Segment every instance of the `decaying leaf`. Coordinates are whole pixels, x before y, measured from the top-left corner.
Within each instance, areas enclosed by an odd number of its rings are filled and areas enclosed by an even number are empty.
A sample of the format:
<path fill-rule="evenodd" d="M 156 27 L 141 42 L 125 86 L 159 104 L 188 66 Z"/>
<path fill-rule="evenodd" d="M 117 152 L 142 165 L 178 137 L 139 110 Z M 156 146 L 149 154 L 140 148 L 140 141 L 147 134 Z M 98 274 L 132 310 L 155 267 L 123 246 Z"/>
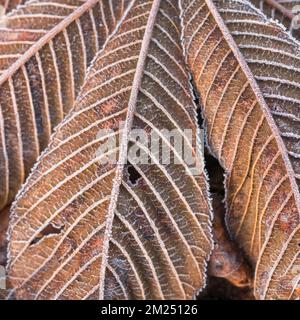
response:
<path fill-rule="evenodd" d="M 300 176 L 300 54 L 298 43 L 275 22 L 268 21 L 264 15 L 246 0 L 225 1 L 197 0 L 193 1 L 181 0 L 183 31 L 183 40 L 188 64 L 193 75 L 194 81 L 200 93 L 207 130 L 207 139 L 213 153 L 219 160 L 226 172 L 227 225 L 232 236 L 246 253 L 256 269 L 255 294 L 258 299 L 295 299 L 299 297 L 300 261 L 300 198 L 299 194 Z"/>
<path fill-rule="evenodd" d="M 300 33 L 299 29 L 300 25 L 300 0 L 251 0 L 252 3 L 269 17 L 282 23 L 293 36 L 300 39 Z"/>
<path fill-rule="evenodd" d="M 109 34 L 113 31 L 127 6 L 128 1 L 118 1 L 112 6 L 112 0 L 50 0 L 30 1 L 0 19 L 0 177 L 0 208 L 11 202 L 14 198 L 40 153 L 49 143 L 50 135 L 54 128 L 69 111 L 72 106 L 84 79 L 87 68 L 97 52 L 102 46 Z"/>
<path fill-rule="evenodd" d="M 168 141 L 161 133 L 161 129 L 177 130 L 185 142 L 187 138 L 184 128 L 192 129 L 195 141 L 197 134 L 196 111 L 180 44 L 180 26 L 177 3 L 171 0 L 131 1 L 117 32 L 111 37 L 93 63 L 73 109 L 58 128 L 53 136 L 49 147 L 39 160 L 13 207 L 10 234 L 8 273 L 16 298 L 53 299 L 164 299 L 192 298 L 205 284 L 206 265 L 211 251 L 210 209 L 204 173 L 194 176 L 175 148 L 172 141 Z M 133 129 L 142 129 L 148 134 L 155 131 L 163 144 L 171 153 L 170 165 L 161 162 L 161 155 L 152 151 L 149 146 L 133 139 L 131 135 Z M 140 148 L 154 164 L 137 163 L 129 151 L 134 146 Z M 107 141 L 109 136 L 116 137 L 118 142 L 113 150 L 98 152 Z M 202 160 L 198 149 L 190 141 L 186 146 L 194 155 L 198 163 Z M 112 155 L 116 155 L 117 162 L 101 163 L 103 159 Z M 98 135 L 101 129 L 113 129 L 105 135 Z M 125 125 L 119 129 L 120 121 Z"/>
<path fill-rule="evenodd" d="M 252 287 L 237 287 L 233 285 L 225 279 L 216 277 L 209 276 L 207 280 L 207 285 L 205 289 L 199 296 L 199 300 L 255 300 L 253 293 Z"/>
<path fill-rule="evenodd" d="M 230 240 L 226 232 L 226 230 L 223 224 L 223 215 L 225 215 L 225 211 L 222 202 L 222 196 L 218 194 L 212 194 L 213 200 L 214 217 L 213 228 L 214 241 L 215 241 L 214 249 L 210 258 L 208 272 L 210 276 L 224 278 L 237 287 L 252 287 L 252 272 L 238 247 Z"/>
<path fill-rule="evenodd" d="M 212 198 L 213 216 L 213 221 L 212 230 L 214 242 L 214 247 L 209 261 L 208 270 L 208 276 L 213 277 L 224 278 L 234 286 L 241 288 L 246 287 L 251 290 L 253 286 L 253 271 L 251 269 L 242 252 L 234 241 L 230 238 L 224 221 L 226 212 L 224 201 L 225 190 L 224 189 L 224 171 L 216 159 L 205 148 L 205 161 L 209 182 L 209 190 Z M 203 294 L 207 295 L 208 291 Z M 207 289 L 210 291 L 211 287 Z"/>

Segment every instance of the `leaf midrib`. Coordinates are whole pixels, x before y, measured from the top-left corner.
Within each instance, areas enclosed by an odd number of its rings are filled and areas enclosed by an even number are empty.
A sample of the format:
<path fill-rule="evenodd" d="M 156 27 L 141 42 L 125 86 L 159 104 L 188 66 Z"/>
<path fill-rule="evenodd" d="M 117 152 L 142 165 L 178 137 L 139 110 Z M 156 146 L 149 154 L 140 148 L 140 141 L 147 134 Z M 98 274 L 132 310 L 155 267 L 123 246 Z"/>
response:
<path fill-rule="evenodd" d="M 205 0 L 206 3 L 211 13 L 219 27 L 224 37 L 232 51 L 240 66 L 247 78 L 258 103 L 261 105 L 261 109 L 274 136 L 275 140 L 277 144 L 286 168 L 291 187 L 291 191 L 295 197 L 295 204 L 297 208 L 298 212 L 300 212 L 300 194 L 299 189 L 297 185 L 294 171 L 288 156 L 288 152 L 280 134 L 279 130 L 271 114 L 267 104 L 259 87 L 248 65 L 235 42 L 228 29 L 225 23 L 219 13 L 218 10 L 212 0 Z M 256 264 L 256 270 L 260 263 L 260 259 L 264 252 L 264 248 L 262 248 Z M 268 291 L 266 286 L 264 295 Z M 255 279 L 257 275 L 255 270 Z M 253 282 L 256 283 L 256 278 Z"/>
<path fill-rule="evenodd" d="M 138 60 L 128 103 L 126 119 L 124 123 L 124 126 L 120 144 L 120 149 L 118 162 L 116 167 L 116 171 L 111 193 L 111 200 L 108 209 L 106 220 L 105 233 L 104 233 L 102 257 L 100 271 L 100 278 L 99 299 L 103 301 L 104 295 L 104 291 L 105 275 L 107 263 L 107 259 L 113 223 L 120 187 L 122 181 L 125 161 L 127 157 L 128 143 L 128 139 L 131 129 L 137 102 L 138 95 L 144 71 L 147 56 L 157 15 L 160 5 L 161 0 L 154 0 L 151 8 L 144 33 Z M 128 13 L 133 6 L 129 6 L 124 18 Z"/>

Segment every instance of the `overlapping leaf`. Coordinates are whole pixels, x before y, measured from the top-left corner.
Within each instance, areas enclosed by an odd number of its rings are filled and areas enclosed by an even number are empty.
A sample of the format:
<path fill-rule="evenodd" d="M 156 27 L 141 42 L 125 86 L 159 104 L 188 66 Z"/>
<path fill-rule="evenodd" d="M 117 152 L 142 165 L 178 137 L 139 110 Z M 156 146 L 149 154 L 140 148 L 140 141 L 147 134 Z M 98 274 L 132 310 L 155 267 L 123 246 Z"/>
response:
<path fill-rule="evenodd" d="M 292 34 L 296 38 L 300 39 L 300 33 L 299 29 L 300 25 L 300 19 L 296 17 L 300 12 L 300 0 L 251 0 L 252 3 L 269 17 L 273 19 L 281 22 Z"/>
<path fill-rule="evenodd" d="M 196 112 L 180 45 L 180 27 L 177 3 L 170 0 L 158 1 L 132 0 L 117 33 L 111 37 L 92 65 L 74 108 L 57 129 L 46 152 L 42 156 L 14 205 L 10 230 L 9 261 L 8 270 L 15 297 L 41 299 L 136 299 L 191 298 L 205 285 L 206 262 L 211 251 L 210 212 L 204 174 L 195 177 L 175 148 L 174 142 L 166 140 L 160 130 L 164 129 L 177 130 L 187 144 L 187 136 L 183 129 L 192 129 L 195 138 L 197 131 Z M 143 129 L 146 133 L 157 132 L 162 144 L 171 151 L 171 164 L 163 164 L 160 154 L 153 152 L 151 148 L 132 139 L 129 134 L 132 129 Z M 130 146 L 138 147 L 152 160 L 153 164 L 136 163 L 127 152 Z M 99 154 L 98 150 L 107 140 L 108 135 L 116 137 L 119 142 L 114 148 Z M 100 159 L 116 153 L 117 163 L 101 163 Z M 199 163 L 201 157 L 190 141 L 187 146 Z M 99 136 L 100 129 L 113 129 L 113 133 Z M 124 122 L 124 128 L 119 128 L 120 122 Z"/>
<path fill-rule="evenodd" d="M 0 17 L 1 15 L 2 14 L 6 14 L 17 7 L 19 5 L 25 2 L 24 0 L 0 0 L 0 6 L 2 6 L 2 11 L 0 13 Z"/>
<path fill-rule="evenodd" d="M 128 1 L 96 0 L 41 0 L 30 1 L 0 19 L 0 177 L 0 208 L 11 202 L 40 153 L 47 145 L 53 128 L 61 121 L 71 108 L 82 84 L 88 66 L 96 53 L 105 41 L 108 35 L 112 32 L 127 6 Z"/>
<path fill-rule="evenodd" d="M 188 63 L 201 96 L 203 111 L 207 129 L 207 139 L 213 153 L 220 161 L 226 172 L 227 225 L 232 235 L 244 250 L 256 268 L 255 292 L 258 299 L 294 299 L 299 297 L 300 259 L 300 199 L 299 194 L 300 176 L 300 54 L 298 43 L 285 32 L 280 25 L 267 20 L 264 15 L 248 2 L 243 0 L 227 1 L 196 0 L 192 1 L 181 0 L 184 44 Z"/>
<path fill-rule="evenodd" d="M 235 286 L 240 288 L 245 287 L 252 287 L 253 280 L 251 270 L 242 252 L 234 242 L 232 242 L 228 235 L 227 229 L 224 223 L 225 209 L 223 202 L 223 195 L 217 192 L 211 191 L 212 202 L 214 215 L 213 220 L 213 229 L 212 227 L 214 242 L 214 248 L 209 260 L 208 273 L 209 276 L 225 279 Z M 211 172 L 209 172 L 209 177 L 211 178 Z M 222 178 L 221 186 L 223 182 L 223 176 Z M 210 187 L 211 185 L 211 180 L 210 181 Z"/>

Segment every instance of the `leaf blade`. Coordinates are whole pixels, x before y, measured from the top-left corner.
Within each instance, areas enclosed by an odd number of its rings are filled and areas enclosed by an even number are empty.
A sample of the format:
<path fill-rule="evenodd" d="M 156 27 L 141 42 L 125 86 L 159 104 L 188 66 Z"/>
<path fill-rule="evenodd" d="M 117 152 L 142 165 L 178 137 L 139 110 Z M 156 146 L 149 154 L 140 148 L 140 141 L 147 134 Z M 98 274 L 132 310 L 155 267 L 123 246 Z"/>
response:
<path fill-rule="evenodd" d="M 299 10 L 297 12 L 297 7 L 300 3 L 298 0 L 290 1 L 285 1 L 269 0 L 263 1 L 257 0 L 253 0 L 252 3 L 258 8 L 265 13 L 268 17 L 279 21 L 291 32 L 294 37 L 299 39 L 299 32 L 297 27 L 296 29 L 294 23 L 297 23 L 296 16 Z"/>
<path fill-rule="evenodd" d="M 282 110 L 281 116 L 287 111 L 297 119 L 297 112 L 293 105 L 286 106 L 289 100 L 297 104 L 297 85 L 289 80 L 292 76 L 281 67 L 292 59 L 293 66 L 297 65 L 299 50 L 294 40 L 285 33 L 280 26 L 269 21 L 247 1 L 198 1 L 194 2 L 194 10 L 199 10 L 194 18 L 195 25 L 188 21 L 188 5 L 186 1 L 182 1 L 183 12 L 184 40 L 188 62 L 202 98 L 203 112 L 207 126 L 208 139 L 212 152 L 219 160 L 226 171 L 227 203 L 227 224 L 232 235 L 244 249 L 256 270 L 256 294 L 258 298 L 290 297 L 298 294 L 292 286 L 293 271 L 291 266 L 285 274 L 282 267 L 289 259 L 289 255 L 299 251 L 295 242 L 299 237 L 299 202 L 298 160 L 289 152 L 298 148 L 297 135 L 284 137 L 283 130 L 289 128 L 296 133 L 298 128 L 291 123 L 285 124 L 275 116 L 277 108 Z M 286 57 L 278 63 L 272 62 L 268 64 L 268 53 L 275 61 L 281 53 Z M 271 263 L 279 257 L 281 265 L 275 271 Z M 271 100 L 275 88 L 280 92 L 276 103 Z M 206 27 L 200 32 L 195 28 L 202 23 Z M 290 90 L 286 87 L 280 78 L 287 79 Z M 269 76 L 272 70 L 277 70 L 270 75 L 279 79 L 275 81 Z M 298 78 L 297 68 L 294 66 L 295 74 Z M 289 239 L 290 234 L 294 234 L 294 239 Z M 282 83 L 280 90 L 277 83 Z M 283 248 L 284 256 L 280 253 Z M 276 53 L 272 54 L 273 48 Z"/>
<path fill-rule="evenodd" d="M 114 28 L 126 8 L 127 0 L 114 6 L 112 13 L 109 0 L 97 1 L 55 0 L 53 1 L 32 1 L 20 7 L 1 19 L 0 53 L 0 64 L 1 106 L 4 125 L 4 143 L 1 149 L 6 149 L 8 160 L 8 171 L 1 163 L 1 175 L 4 179 L 9 181 L 9 186 L 1 191 L 0 207 L 11 202 L 31 169 L 41 151 L 47 146 L 52 132 L 56 126 L 70 110 L 83 82 L 85 73 L 89 64 Z M 104 21 L 105 17 L 113 14 L 115 19 L 111 21 Z M 99 21 L 100 27 L 96 25 L 95 20 Z"/>
<path fill-rule="evenodd" d="M 210 254 L 212 244 L 210 226 L 210 208 L 204 174 L 195 177 L 187 173 L 188 167 L 180 157 L 179 164 L 162 165 L 160 156 L 151 151 L 149 146 L 136 142 L 128 136 L 130 129 L 143 129 L 147 132 L 153 130 L 159 133 L 161 129 L 177 129 L 183 139 L 188 140 L 183 129 L 189 128 L 197 135 L 195 107 L 189 85 L 188 74 L 182 65 L 183 59 L 180 43 L 180 25 L 177 17 L 178 9 L 171 1 L 132 1 L 132 7 L 116 34 L 110 39 L 94 61 L 80 95 L 72 111 L 58 128 L 46 153 L 42 156 L 36 169 L 28 180 L 15 205 L 10 228 L 11 237 L 9 271 L 17 296 L 45 299 L 96 299 L 100 297 L 105 299 L 178 298 L 190 298 L 205 285 L 206 262 Z M 118 163 L 100 165 L 97 158 L 108 155 L 108 150 L 94 158 L 103 138 L 96 135 L 102 129 L 114 129 L 110 135 L 123 137 L 110 152 L 117 155 Z M 153 160 L 154 164 L 136 164 L 129 153 L 129 163 L 124 163 L 128 142 L 139 147 Z M 49 223 L 64 229 L 53 237 L 44 237 L 33 245 L 29 245 Z M 175 147 L 167 140 L 163 139 L 163 145 L 172 151 L 171 159 L 178 158 Z M 188 146 L 200 162 L 200 155 L 190 142 Z M 119 130 L 119 121 L 127 121 L 127 130 Z M 134 183 L 130 179 L 130 169 L 139 177 Z M 29 265 L 28 257 L 33 255 L 40 257 Z M 33 229 L 24 227 L 36 220 L 37 224 Z M 47 256 L 43 256 L 43 250 L 49 250 Z M 57 280 L 62 277 L 63 281 L 57 286 Z M 78 291 L 79 282 L 82 290 Z"/>

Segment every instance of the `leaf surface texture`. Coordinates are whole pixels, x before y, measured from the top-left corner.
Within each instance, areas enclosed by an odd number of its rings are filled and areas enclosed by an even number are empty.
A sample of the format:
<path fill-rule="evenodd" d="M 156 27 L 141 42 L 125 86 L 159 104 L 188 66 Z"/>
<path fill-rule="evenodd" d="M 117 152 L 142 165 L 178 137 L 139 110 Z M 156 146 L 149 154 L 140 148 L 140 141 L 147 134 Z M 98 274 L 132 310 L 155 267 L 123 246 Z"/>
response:
<path fill-rule="evenodd" d="M 96 0 L 41 0 L 39 1 L 30 1 L 4 16 L 0 20 L 0 177 L 0 208 L 11 202 L 27 176 L 41 151 L 48 145 L 52 131 L 55 127 L 71 109 L 83 82 L 87 68 L 92 60 L 107 38 L 113 31 L 126 8 L 128 1 Z"/>
<path fill-rule="evenodd" d="M 162 142 L 171 152 L 171 164 L 163 164 L 160 154 L 154 153 L 149 147 L 131 139 L 130 133 L 134 129 L 142 129 L 146 132 L 177 129 L 183 139 L 187 139 L 184 129 L 192 129 L 195 141 L 197 136 L 196 108 L 190 88 L 189 76 L 185 67 L 180 40 L 179 8 L 175 1 L 138 1 L 131 1 L 117 32 L 112 36 L 95 59 L 73 109 L 56 131 L 47 150 L 42 156 L 19 196 L 12 210 L 9 252 L 9 277 L 14 287 L 14 293 L 17 298 L 56 299 L 190 299 L 205 285 L 206 264 L 212 248 L 210 207 L 204 173 L 195 177 L 171 143 L 161 137 Z M 98 154 L 99 147 L 106 141 L 106 137 L 98 136 L 99 129 L 111 129 L 119 142 L 113 150 Z M 131 146 L 140 147 L 153 160 L 153 164 L 135 164 L 128 151 Z M 100 164 L 99 160 L 110 154 L 116 154 L 117 163 Z M 200 152 L 192 143 L 188 145 L 198 162 L 202 160 Z M 130 177 L 132 170 L 137 177 L 133 183 Z M 119 122 L 124 122 L 124 127 L 120 130 Z"/>
<path fill-rule="evenodd" d="M 227 225 L 232 236 L 245 252 L 256 269 L 255 288 L 256 297 L 260 299 L 295 299 L 300 295 L 297 288 L 300 273 L 297 268 L 300 262 L 300 226 L 299 221 L 300 207 L 299 187 L 300 183 L 300 55 L 298 43 L 276 23 L 267 20 L 265 16 L 247 1 L 204 1 L 200 0 L 190 1 L 181 0 L 182 11 L 183 39 L 187 61 L 200 94 L 207 131 L 207 140 L 212 152 L 220 161 L 226 172 L 226 185 Z"/>

